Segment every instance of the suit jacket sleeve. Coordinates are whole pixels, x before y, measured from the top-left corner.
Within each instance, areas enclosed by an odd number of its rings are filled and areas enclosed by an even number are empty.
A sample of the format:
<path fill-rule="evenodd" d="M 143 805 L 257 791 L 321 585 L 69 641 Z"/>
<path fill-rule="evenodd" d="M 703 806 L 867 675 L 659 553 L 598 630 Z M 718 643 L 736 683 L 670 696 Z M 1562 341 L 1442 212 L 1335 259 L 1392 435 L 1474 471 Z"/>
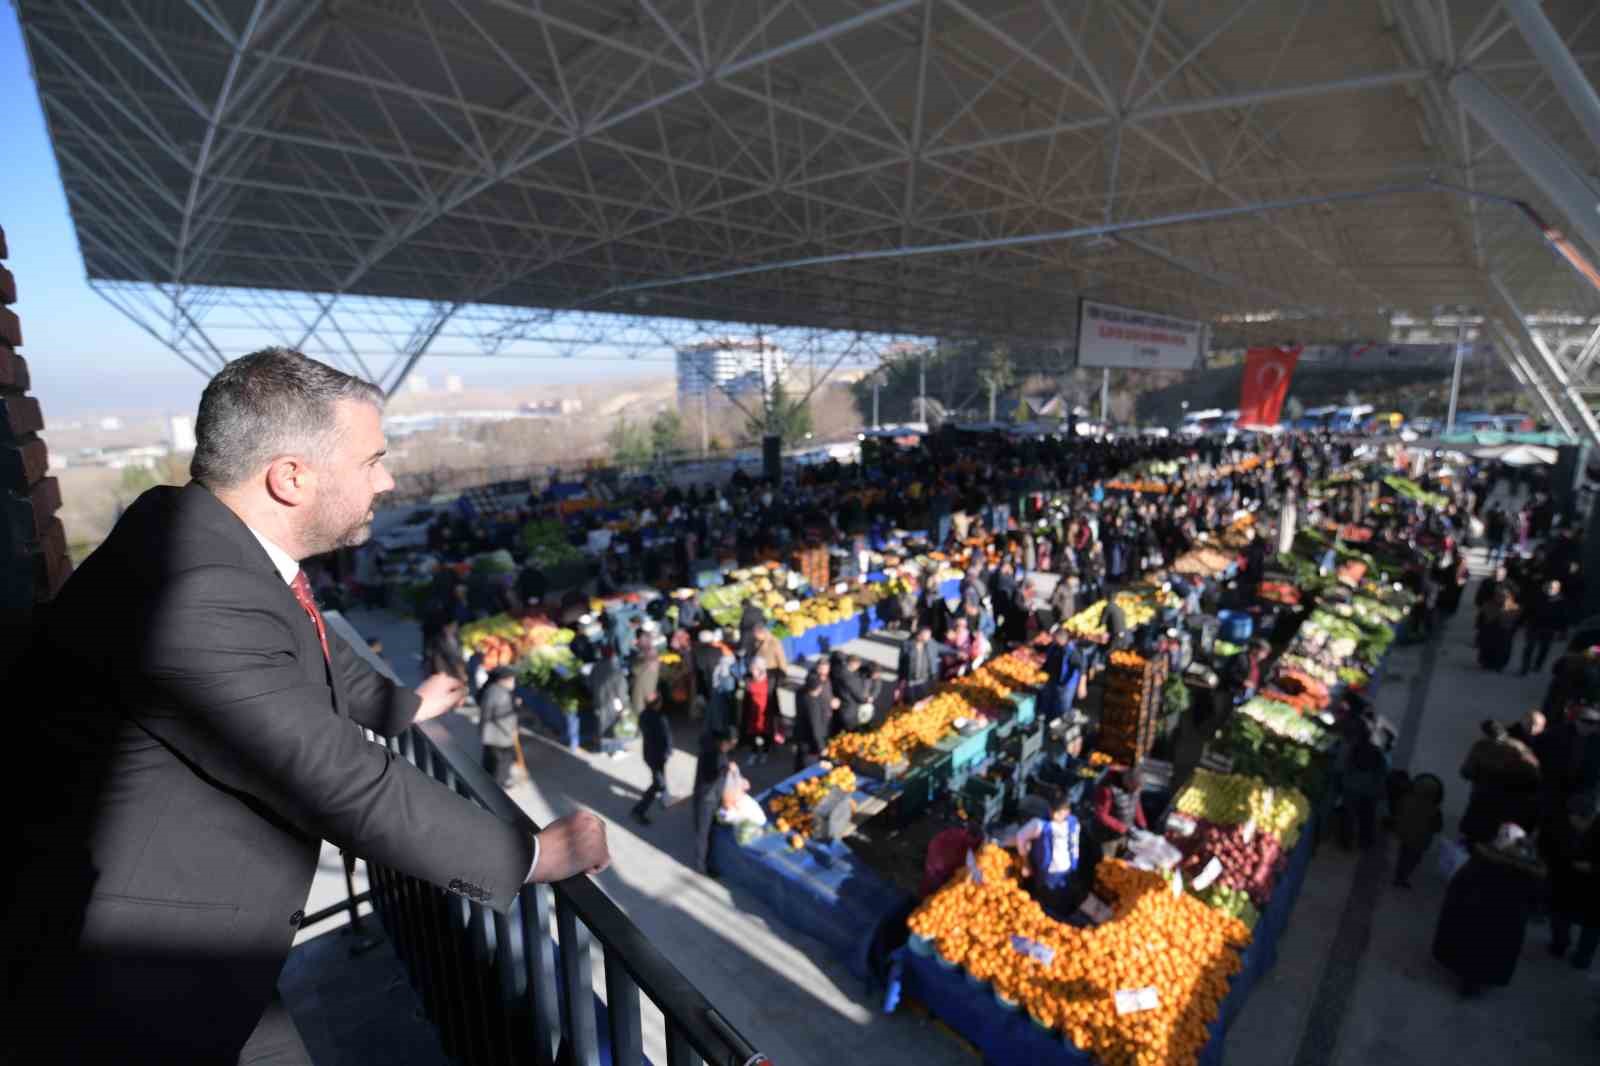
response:
<path fill-rule="evenodd" d="M 141 673 L 153 689 L 136 713 L 138 724 L 208 779 L 265 807 L 296 826 L 362 856 L 471 897 L 503 911 L 509 909 L 528 873 L 533 855 L 532 838 L 426 776 L 380 745 L 372 744 L 333 710 L 327 685 L 308 681 L 289 621 L 270 606 L 282 592 L 267 578 L 228 567 L 204 567 L 186 572 L 164 589 L 138 653 Z"/>
<path fill-rule="evenodd" d="M 333 666 L 340 672 L 347 700 L 346 709 L 353 720 L 385 738 L 397 735 L 411 724 L 422 702 L 416 692 L 397 684 L 377 671 L 349 646 L 343 637 L 331 627 L 327 633 L 330 654 Z"/>

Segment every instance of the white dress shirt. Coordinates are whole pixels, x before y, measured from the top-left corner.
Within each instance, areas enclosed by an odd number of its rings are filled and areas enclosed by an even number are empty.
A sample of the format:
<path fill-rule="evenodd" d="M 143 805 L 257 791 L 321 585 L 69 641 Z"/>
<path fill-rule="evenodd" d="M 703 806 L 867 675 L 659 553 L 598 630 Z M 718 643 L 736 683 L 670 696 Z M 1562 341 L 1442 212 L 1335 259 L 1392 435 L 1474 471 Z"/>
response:
<path fill-rule="evenodd" d="M 247 525 L 246 527 L 260 544 L 287 585 L 292 583 L 301 570 L 298 560 L 258 530 Z M 531 880 L 534 870 L 537 866 L 540 852 L 540 843 L 537 834 L 533 837 L 532 861 L 526 880 Z"/>

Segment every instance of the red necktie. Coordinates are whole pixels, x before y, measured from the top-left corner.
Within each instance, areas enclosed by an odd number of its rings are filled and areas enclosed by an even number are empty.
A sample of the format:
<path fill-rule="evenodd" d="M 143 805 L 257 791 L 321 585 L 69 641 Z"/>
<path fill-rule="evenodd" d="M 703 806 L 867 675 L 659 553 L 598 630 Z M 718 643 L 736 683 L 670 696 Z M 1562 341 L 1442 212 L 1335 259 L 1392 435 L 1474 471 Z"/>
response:
<path fill-rule="evenodd" d="M 312 620 L 317 631 L 324 655 L 325 662 L 331 666 L 331 660 L 323 618 L 314 600 L 308 578 L 303 571 L 299 571 L 291 583 L 290 587 L 296 599 Z"/>

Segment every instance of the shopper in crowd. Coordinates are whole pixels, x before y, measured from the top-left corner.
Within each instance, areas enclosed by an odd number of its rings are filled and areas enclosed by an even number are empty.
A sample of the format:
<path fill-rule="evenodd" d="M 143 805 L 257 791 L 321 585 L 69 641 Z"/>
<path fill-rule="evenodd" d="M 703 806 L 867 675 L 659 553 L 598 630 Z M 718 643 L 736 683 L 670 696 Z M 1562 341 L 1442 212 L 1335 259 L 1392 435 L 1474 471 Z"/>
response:
<path fill-rule="evenodd" d="M 907 704 L 914 704 L 929 695 L 938 676 L 939 657 L 938 646 L 933 642 L 931 627 L 920 626 L 912 639 L 901 645 L 897 672 L 902 691 L 900 701 Z"/>
<path fill-rule="evenodd" d="M 720 876 L 710 862 L 711 840 L 716 814 L 723 804 L 723 797 L 738 778 L 739 770 L 730 756 L 737 742 L 732 729 L 720 726 L 703 732 L 697 762 L 692 798 L 695 839 L 695 869 L 703 875 L 714 878 Z"/>
<path fill-rule="evenodd" d="M 819 658 L 807 675 L 797 699 L 797 717 L 794 741 L 794 772 L 799 772 L 819 759 L 831 735 L 834 712 L 840 707 L 841 701 L 833 695 L 830 679 L 831 669 L 827 658 Z"/>
<path fill-rule="evenodd" d="M 868 725 L 874 720 L 876 713 L 868 680 L 862 671 L 862 661 L 859 655 L 834 651 L 831 656 L 830 681 L 834 696 L 839 702 L 838 725 L 842 729 L 858 730 Z"/>
<path fill-rule="evenodd" d="M 633 817 L 643 825 L 651 824 L 651 806 L 659 800 L 665 805 L 667 794 L 665 771 L 673 746 L 671 722 L 665 711 L 659 694 L 655 694 L 645 705 L 639 719 L 643 761 L 650 774 L 650 784 L 631 810 Z"/>
<path fill-rule="evenodd" d="M 641 715 L 646 705 L 658 692 L 661 671 L 660 658 L 656 642 L 657 631 L 655 623 L 651 622 L 643 626 L 636 642 L 636 649 L 630 671 L 630 708 L 635 716 Z"/>
<path fill-rule="evenodd" d="M 751 763 L 758 766 L 769 758 L 769 748 L 773 742 L 777 716 L 775 712 L 775 675 L 770 674 L 763 658 L 758 655 L 752 657 L 746 679 L 740 726 L 741 742 L 752 751 Z"/>
<path fill-rule="evenodd" d="M 1061 919 L 1071 914 L 1078 902 L 1074 888 L 1081 852 L 1081 830 L 1068 793 L 1058 790 L 1051 798 L 1049 818 L 1034 818 L 1025 823 L 1016 836 L 1014 846 L 1017 853 L 1021 878 L 1032 896 L 1050 913 Z"/>
<path fill-rule="evenodd" d="M 1340 828 L 1341 843 L 1348 851 L 1358 843 L 1363 851 L 1376 845 L 1379 806 L 1386 792 L 1389 764 L 1387 755 L 1366 724 L 1358 719 L 1342 750 L 1338 768 L 1339 794 L 1341 815 Z"/>
<path fill-rule="evenodd" d="M 1489 840 L 1503 823 L 1513 822 L 1527 829 L 1536 828 L 1539 822 L 1540 765 L 1529 746 L 1511 737 L 1503 725 L 1490 719 L 1481 724 L 1482 737 L 1469 751 L 1459 773 L 1472 787 L 1468 805 L 1459 825 L 1462 838 L 1470 843 Z"/>
<path fill-rule="evenodd" d="M 394 485 L 385 469 L 381 390 L 296 352 L 270 348 L 233 361 L 213 375 L 200 399 L 189 485 L 151 488 L 124 510 L 107 539 L 74 572 L 36 623 L 20 659 L 31 677 L 54 679 L 49 713 L 13 715 L 11 740 L 27 756 L 8 771 L 8 796 L 49 817 L 16 817 L 0 895 L 6 902 L 6 1024 L 0 1031 L 0 1061 L 23 1063 L 227 1063 L 262 1059 L 270 1046 L 292 1062 L 310 1059 L 274 990 L 311 886 L 322 841 L 505 913 L 527 881 L 559 881 L 609 864 L 603 824 L 585 811 L 548 825 L 536 838 L 430 779 L 352 726 L 390 737 L 459 706 L 466 692 L 458 678 L 432 675 L 413 691 L 384 678 L 322 618 L 300 561 L 367 541 L 374 501 Z M 31 692 L 19 676 L 7 691 Z"/>
<path fill-rule="evenodd" d="M 1049 606 L 1051 613 L 1051 625 L 1060 626 L 1077 613 L 1078 609 L 1079 580 L 1076 575 L 1067 575 L 1060 578 L 1049 599 Z"/>
<path fill-rule="evenodd" d="M 1053 633 L 1050 647 L 1046 654 L 1043 668 L 1046 678 L 1038 697 L 1040 718 L 1049 721 L 1070 711 L 1075 701 L 1084 666 L 1083 656 L 1065 628 L 1057 628 Z"/>
<path fill-rule="evenodd" d="M 491 671 L 487 682 L 478 694 L 479 726 L 483 765 L 502 789 L 509 785 L 516 761 L 518 720 L 517 709 L 521 702 L 515 694 L 517 676 L 515 668 L 504 665 Z"/>
<path fill-rule="evenodd" d="M 1567 628 L 1566 606 L 1562 598 L 1560 581 L 1550 580 L 1532 596 L 1522 616 L 1525 635 L 1521 674 L 1525 677 L 1534 666 L 1542 670 L 1555 641 Z"/>
<path fill-rule="evenodd" d="M 459 637 L 459 626 L 455 619 L 447 616 L 437 616 L 424 626 L 423 657 L 423 667 L 426 674 L 447 676 L 465 687 L 469 682 L 466 659 Z"/>
<path fill-rule="evenodd" d="M 715 645 L 717 657 L 709 682 L 709 697 L 706 715 L 706 729 L 715 732 L 734 732 L 737 721 L 737 704 L 740 670 L 732 648 L 725 645 Z"/>
<path fill-rule="evenodd" d="M 590 705 L 593 714 L 597 740 L 608 736 L 623 710 L 628 706 L 630 697 L 627 678 L 619 662 L 613 645 L 608 643 L 602 648 L 600 660 L 592 667 L 588 680 L 590 696 Z"/>
<path fill-rule="evenodd" d="M 1549 865 L 1551 881 L 1551 954 L 1559 958 L 1565 957 L 1570 949 L 1573 926 L 1579 929 L 1576 947 L 1571 959 L 1574 968 L 1588 970 L 1600 948 L 1600 821 L 1596 817 L 1596 799 L 1582 794 L 1570 797 L 1563 815 L 1546 823 L 1541 850 Z"/>
<path fill-rule="evenodd" d="M 1528 919 L 1543 889 L 1546 870 L 1527 847 L 1526 832 L 1511 822 L 1498 827 L 1489 840 L 1472 845 L 1470 859 L 1450 880 L 1433 941 L 1433 957 L 1457 976 L 1463 997 L 1475 996 L 1488 986 L 1504 986 L 1512 980 L 1520 957 Z"/>
<path fill-rule="evenodd" d="M 1503 671 L 1510 659 L 1514 634 L 1520 622 L 1522 609 L 1511 589 L 1502 583 L 1488 598 L 1479 614 L 1478 661 L 1483 668 L 1498 672 Z"/>
<path fill-rule="evenodd" d="M 739 642 L 738 651 L 740 658 L 747 659 L 756 649 L 759 630 L 765 626 L 766 618 L 756 597 L 752 596 L 746 600 L 740 616 L 739 625 Z"/>
<path fill-rule="evenodd" d="M 1424 773 L 1413 778 L 1396 803 L 1394 831 L 1399 845 L 1393 884 L 1398 887 L 1410 889 L 1410 878 L 1426 854 L 1434 839 L 1443 829 L 1442 806 L 1445 792 L 1442 780 L 1435 775 Z"/>
<path fill-rule="evenodd" d="M 1103 857 L 1115 857 L 1119 855 L 1132 828 L 1147 829 L 1147 823 L 1141 799 L 1143 783 L 1141 770 L 1137 766 L 1118 769 L 1099 787 L 1095 796 L 1096 828 Z"/>

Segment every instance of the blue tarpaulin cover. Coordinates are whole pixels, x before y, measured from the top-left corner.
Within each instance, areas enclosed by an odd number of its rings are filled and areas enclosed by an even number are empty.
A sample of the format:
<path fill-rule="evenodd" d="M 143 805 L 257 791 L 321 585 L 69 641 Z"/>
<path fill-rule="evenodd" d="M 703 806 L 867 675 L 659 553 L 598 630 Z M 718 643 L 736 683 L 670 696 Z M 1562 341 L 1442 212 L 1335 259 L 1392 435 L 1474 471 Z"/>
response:
<path fill-rule="evenodd" d="M 785 833 L 765 832 L 747 846 L 738 845 L 733 830 L 718 823 L 713 830 L 711 862 L 725 882 L 748 890 L 773 908 L 786 925 L 827 944 L 855 976 L 870 981 L 870 951 L 877 932 L 884 923 L 905 915 L 913 899 L 865 865 L 846 844 L 809 842 L 803 848 L 791 851 Z M 770 796 L 792 793 L 797 782 L 826 772 L 818 765 L 782 781 L 756 797 L 764 804 Z M 866 800 L 882 785 L 861 777 L 859 790 L 853 796 L 858 802 Z"/>

